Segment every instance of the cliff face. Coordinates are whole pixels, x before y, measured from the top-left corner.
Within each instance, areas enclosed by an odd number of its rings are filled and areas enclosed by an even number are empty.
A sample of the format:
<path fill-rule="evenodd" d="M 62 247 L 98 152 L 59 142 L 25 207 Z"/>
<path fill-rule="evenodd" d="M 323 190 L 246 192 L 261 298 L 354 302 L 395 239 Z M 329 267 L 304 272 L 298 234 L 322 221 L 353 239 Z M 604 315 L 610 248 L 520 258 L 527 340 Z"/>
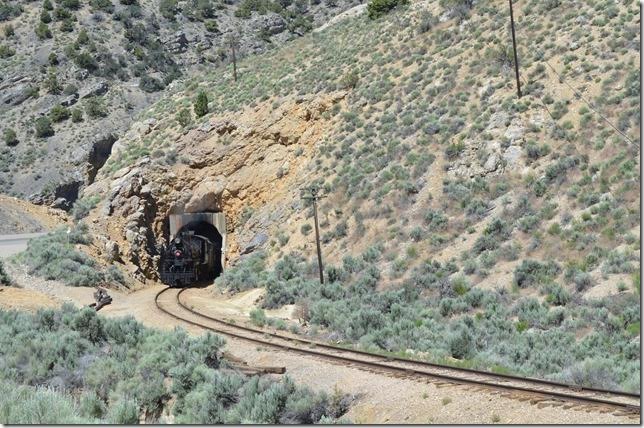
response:
<path fill-rule="evenodd" d="M 111 174 L 99 173 L 96 182 L 85 190 L 83 198 L 100 197 L 101 203 L 88 219 L 101 231 L 119 246 L 124 261 L 134 269 L 138 266 L 148 278 L 156 278 L 159 246 L 166 242 L 168 231 L 167 216 L 174 213 L 211 212 L 225 212 L 228 230 L 227 260 L 234 260 L 251 245 L 264 244 L 268 236 L 276 236 L 277 228 L 290 220 L 294 213 L 303 210 L 299 192 L 313 179 L 314 163 L 310 162 L 320 142 L 331 126 L 331 119 L 323 117 L 333 106 L 342 104 L 347 92 L 340 91 L 330 94 L 295 98 L 282 104 L 277 108 L 266 102 L 237 114 L 215 115 L 198 128 L 174 136 L 174 146 L 181 155 L 180 163 L 173 165 L 161 165 L 146 157 Z M 134 140 L 124 144 L 135 144 Z"/>

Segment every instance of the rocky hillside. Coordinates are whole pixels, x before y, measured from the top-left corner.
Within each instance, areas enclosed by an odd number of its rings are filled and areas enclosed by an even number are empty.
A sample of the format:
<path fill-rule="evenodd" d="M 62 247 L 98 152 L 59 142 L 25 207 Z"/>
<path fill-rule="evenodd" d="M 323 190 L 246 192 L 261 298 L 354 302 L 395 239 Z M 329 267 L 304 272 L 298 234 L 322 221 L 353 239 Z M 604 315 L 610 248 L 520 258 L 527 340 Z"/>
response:
<path fill-rule="evenodd" d="M 114 142 L 120 138 L 138 114 L 171 90 L 176 81 L 202 74 L 215 67 L 224 68 L 231 60 L 231 43 L 235 44 L 237 57 L 261 52 L 303 35 L 354 4 L 354 0 L 305 1 L 203 0 L 42 0 L 26 2 L 9 0 L 0 2 L 0 106 L 3 140 L 0 144 L 0 192 L 67 209 L 76 200 L 79 190 L 91 182 L 109 155 Z"/>
<path fill-rule="evenodd" d="M 95 234 L 118 244 L 121 261 L 149 278 L 155 278 L 159 247 L 167 237 L 167 214 L 177 211 L 222 210 L 228 219 L 227 272 L 217 284 L 232 291 L 248 287 L 267 287 L 262 307 L 296 306 L 303 331 L 393 352 L 415 352 L 435 360 L 616 388 L 639 390 L 639 154 L 640 113 L 639 2 L 521 0 L 515 4 L 523 97 L 517 99 L 506 2 L 416 1 L 375 20 L 363 12 L 240 63 L 237 83 L 228 69 L 216 68 L 187 80 L 145 112 L 118 145 L 80 201 L 94 207 L 87 218 Z M 326 194 L 320 206 L 323 249 L 329 283 L 322 288 L 315 282 L 315 246 L 311 231 L 313 210 L 299 196 L 314 184 Z M 190 111 L 199 91 L 208 94 L 210 114 L 199 120 Z"/>

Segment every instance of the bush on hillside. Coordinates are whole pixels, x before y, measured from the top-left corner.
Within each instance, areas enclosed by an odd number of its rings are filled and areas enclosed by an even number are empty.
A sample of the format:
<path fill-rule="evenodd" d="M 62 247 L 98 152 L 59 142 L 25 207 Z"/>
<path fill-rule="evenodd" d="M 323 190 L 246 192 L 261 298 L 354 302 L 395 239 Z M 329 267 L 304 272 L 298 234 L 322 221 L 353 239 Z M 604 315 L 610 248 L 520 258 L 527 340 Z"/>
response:
<path fill-rule="evenodd" d="M 149 93 L 161 91 L 165 88 L 164 83 L 159 80 L 155 78 L 148 75 L 143 75 L 140 79 L 139 85 L 140 89 L 144 91 Z"/>
<path fill-rule="evenodd" d="M 49 114 L 49 118 L 55 123 L 63 121 L 69 118 L 70 117 L 70 113 L 69 109 L 66 108 L 61 105 L 56 105 L 50 110 Z"/>
<path fill-rule="evenodd" d="M 520 265 L 515 268 L 514 275 L 514 283 L 520 288 L 525 288 L 532 285 L 543 284 L 549 282 L 561 272 L 560 266 L 555 261 L 550 261 L 546 263 L 542 263 L 535 260 L 523 260 Z"/>
<path fill-rule="evenodd" d="M 384 15 L 393 9 L 401 5 L 406 5 L 410 2 L 407 0 L 370 0 L 367 6 L 367 14 L 370 19 L 376 19 Z"/>
<path fill-rule="evenodd" d="M 17 137 L 16 132 L 11 128 L 6 128 L 3 135 L 6 145 L 11 147 L 17 145 L 19 141 Z"/>
<path fill-rule="evenodd" d="M 263 286 L 266 277 L 265 268 L 265 264 L 266 254 L 262 252 L 258 252 L 241 259 L 232 269 L 226 269 L 221 276 L 218 277 L 215 282 L 216 286 L 226 291 L 235 292 L 243 291 L 251 288 L 255 288 Z"/>
<path fill-rule="evenodd" d="M 177 113 L 176 118 L 177 122 L 183 127 L 187 126 L 192 122 L 192 118 L 190 112 L 187 108 L 183 108 Z"/>
<path fill-rule="evenodd" d="M 205 92 L 201 91 L 198 95 L 196 100 L 194 104 L 194 109 L 195 115 L 199 118 L 207 114 L 209 110 L 208 109 L 208 98 Z"/>
<path fill-rule="evenodd" d="M 48 27 L 44 22 L 40 22 L 36 27 L 35 29 L 35 33 L 40 40 L 42 40 L 52 38 L 52 34 L 50 29 Z"/>
<path fill-rule="evenodd" d="M 468 15 L 474 4 L 474 0 L 440 0 L 439 5 L 445 9 L 453 17 L 458 19 L 459 21 L 465 19 Z"/>
<path fill-rule="evenodd" d="M 81 223 L 70 228 L 68 233 L 66 228 L 61 228 L 44 236 L 30 240 L 26 250 L 17 256 L 18 260 L 27 266 L 29 273 L 50 280 L 57 280 L 71 286 L 94 286 L 104 284 L 109 281 L 105 273 L 92 258 L 76 250 L 75 244 L 88 245 L 91 240 L 87 232 L 87 226 Z M 112 275 L 109 279 L 122 279 L 121 284 L 125 285 L 124 278 Z"/>
<path fill-rule="evenodd" d="M 35 131 L 37 137 L 41 138 L 45 138 L 54 135 L 54 131 L 52 127 L 51 120 L 47 117 L 43 116 L 36 119 L 34 123 Z"/>
<path fill-rule="evenodd" d="M 93 196 L 81 198 L 76 201 L 73 206 L 71 212 L 72 215 L 75 220 L 79 220 L 87 216 L 92 209 L 100 202 L 100 195 L 93 195 Z"/>
<path fill-rule="evenodd" d="M 97 118 L 106 117 L 108 112 L 106 107 L 102 98 L 97 96 L 94 96 L 87 99 L 85 103 L 85 111 L 88 117 L 93 118 Z"/>

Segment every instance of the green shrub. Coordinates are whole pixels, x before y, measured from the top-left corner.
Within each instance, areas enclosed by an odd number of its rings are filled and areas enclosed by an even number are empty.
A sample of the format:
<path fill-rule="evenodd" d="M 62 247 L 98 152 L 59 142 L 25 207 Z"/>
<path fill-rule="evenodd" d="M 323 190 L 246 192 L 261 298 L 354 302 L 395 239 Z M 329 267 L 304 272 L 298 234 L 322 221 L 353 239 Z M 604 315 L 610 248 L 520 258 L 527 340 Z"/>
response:
<path fill-rule="evenodd" d="M 82 112 L 79 108 L 75 108 L 71 110 L 71 118 L 72 122 L 77 123 L 82 122 L 83 120 L 83 116 Z"/>
<path fill-rule="evenodd" d="M 302 225 L 300 231 L 302 234 L 302 235 L 306 236 L 312 231 L 312 227 L 310 224 L 306 223 Z"/>
<path fill-rule="evenodd" d="M 264 326 L 267 322 L 267 318 L 264 311 L 261 309 L 256 308 L 256 309 L 251 310 L 249 315 L 250 317 L 251 322 L 255 325 L 260 326 Z"/>
<path fill-rule="evenodd" d="M 19 141 L 17 137 L 16 132 L 11 128 L 5 128 L 3 136 L 4 136 L 4 140 L 7 146 L 15 146 L 17 145 Z"/>
<path fill-rule="evenodd" d="M 159 3 L 159 11 L 163 17 L 169 20 L 174 20 L 176 14 L 179 12 L 177 0 L 161 0 Z"/>
<path fill-rule="evenodd" d="M 159 423 L 155 416 L 166 410 L 180 423 L 237 423 L 246 422 L 269 423 L 316 423 L 324 417 L 332 422 L 346 411 L 346 396 L 329 398 L 296 385 L 288 378 L 277 381 L 267 377 L 248 377 L 231 370 L 221 370 L 223 340 L 209 333 L 195 338 L 180 329 L 163 332 L 146 328 L 131 318 L 103 318 L 90 308 L 79 310 L 65 304 L 61 310 L 41 310 L 35 314 L 0 310 L 0 375 L 0 421 L 16 423 L 53 423 L 60 424 L 91 423 L 136 424 L 145 413 L 147 422 Z M 16 385 L 25 384 L 55 385 L 59 392 Z M 175 405 L 168 406 L 171 397 Z"/>
<path fill-rule="evenodd" d="M 15 50 L 10 47 L 6 45 L 0 45 L 0 58 L 4 59 L 12 57 L 16 53 Z"/>
<path fill-rule="evenodd" d="M 399 6 L 408 4 L 408 0 L 370 0 L 367 6 L 367 14 L 370 19 L 376 19 L 384 15 L 393 9 Z"/>
<path fill-rule="evenodd" d="M 36 136 L 40 138 L 45 138 L 54 135 L 54 131 L 52 127 L 51 120 L 47 117 L 43 116 L 35 120 L 34 124 Z"/>
<path fill-rule="evenodd" d="M 446 156 L 449 160 L 453 160 L 457 158 L 464 150 L 465 146 L 463 142 L 459 141 L 460 142 L 453 143 L 448 146 L 445 151 Z"/>
<path fill-rule="evenodd" d="M 51 280 L 57 280 L 71 286 L 94 286 L 106 283 L 105 272 L 98 268 L 95 261 L 87 255 L 76 250 L 74 244 L 81 244 L 85 245 L 90 243 L 86 225 L 79 224 L 69 229 L 69 234 L 66 229 L 62 228 L 43 236 L 30 240 L 26 250 L 18 255 L 18 259 L 28 267 L 29 273 Z"/>
<path fill-rule="evenodd" d="M 262 252 L 258 252 L 244 258 L 236 265 L 224 271 L 223 274 L 216 279 L 215 284 L 220 288 L 227 291 L 237 292 L 252 288 L 259 287 L 263 285 L 266 278 L 265 271 L 264 273 L 266 255 Z"/>
<path fill-rule="evenodd" d="M 107 13 L 112 13 L 114 9 L 114 6 L 111 0 L 90 0 L 90 6 L 95 10 L 99 10 L 103 11 Z"/>
<path fill-rule="evenodd" d="M 452 334 L 449 338 L 449 347 L 450 353 L 453 358 L 460 359 L 468 358 L 471 354 L 473 350 L 473 342 L 471 334 L 467 330 L 466 328 L 461 328 L 461 329 Z"/>
<path fill-rule="evenodd" d="M 0 421 L 7 424 L 28 424 L 32 425 L 47 424 L 88 424 L 95 423 L 94 419 L 81 417 L 72 397 L 57 391 L 52 388 L 37 388 L 16 384 L 3 380 L 0 384 Z"/>
<path fill-rule="evenodd" d="M 470 9 L 474 6 L 474 0 L 440 0 L 439 5 L 449 12 L 451 16 L 457 18 L 459 21 L 465 19 L 469 14 Z"/>
<path fill-rule="evenodd" d="M 82 52 L 74 57 L 74 61 L 77 66 L 86 70 L 90 72 L 95 72 L 98 68 L 98 64 L 94 57 L 90 53 L 86 52 Z"/>
<path fill-rule="evenodd" d="M 82 198 L 77 200 L 74 204 L 71 211 L 72 216 L 75 220 L 79 220 L 87 216 L 92 209 L 100 202 L 100 195 L 93 195 L 93 196 Z"/>
<path fill-rule="evenodd" d="M 101 97 L 94 96 L 87 99 L 85 103 L 85 111 L 88 117 L 95 118 L 106 117 L 108 112 L 106 107 Z"/>
<path fill-rule="evenodd" d="M 547 283 L 559 274 L 561 270 L 560 266 L 555 261 L 550 261 L 546 263 L 542 263 L 535 260 L 523 260 L 520 265 L 515 268 L 514 275 L 514 283 L 520 288 L 525 288 L 532 285 Z"/>
<path fill-rule="evenodd" d="M 139 84 L 139 88 L 145 92 L 151 93 L 160 91 L 164 89 L 165 87 L 163 83 L 157 79 L 148 75 L 143 75 L 140 79 Z"/>
<path fill-rule="evenodd" d="M 52 34 L 50 30 L 47 25 L 43 22 L 41 22 L 36 26 L 35 33 L 40 40 L 42 40 L 52 38 Z"/>
<path fill-rule="evenodd" d="M 52 20 L 51 14 L 46 10 L 43 10 L 40 15 L 40 22 L 44 24 L 49 24 Z"/>
<path fill-rule="evenodd" d="M 564 306 L 569 302 L 571 298 L 570 294 L 563 288 L 557 284 L 548 284 L 545 288 L 545 292 L 547 293 L 546 300 L 550 304 L 558 306 Z"/>
<path fill-rule="evenodd" d="M 49 118 L 54 122 L 60 122 L 69 118 L 70 117 L 70 113 L 69 109 L 66 108 L 61 105 L 56 105 L 50 110 L 49 114 Z"/>
<path fill-rule="evenodd" d="M 187 126 L 192 122 L 192 118 L 189 110 L 185 108 L 182 108 L 177 114 L 176 119 L 179 124 L 183 127 L 185 128 Z"/>
<path fill-rule="evenodd" d="M 194 104 L 194 109 L 195 115 L 199 118 L 207 114 L 209 110 L 208 109 L 208 98 L 206 93 L 202 91 L 198 95 L 196 100 Z"/>

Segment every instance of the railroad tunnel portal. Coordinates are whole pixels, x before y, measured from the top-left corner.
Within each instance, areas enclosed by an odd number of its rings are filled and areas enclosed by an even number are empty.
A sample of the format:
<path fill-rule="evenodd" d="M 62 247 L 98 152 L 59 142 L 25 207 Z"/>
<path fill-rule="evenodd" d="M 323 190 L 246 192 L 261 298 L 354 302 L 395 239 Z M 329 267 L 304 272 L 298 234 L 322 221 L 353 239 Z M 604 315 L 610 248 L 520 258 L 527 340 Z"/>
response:
<path fill-rule="evenodd" d="M 177 238 L 186 234 L 206 238 L 212 245 L 213 258 L 212 263 L 202 270 L 199 277 L 198 282 L 211 282 L 223 272 L 225 261 L 226 235 L 226 225 L 224 213 L 219 212 L 217 213 L 199 213 L 171 214 L 169 217 L 169 242 Z"/>

